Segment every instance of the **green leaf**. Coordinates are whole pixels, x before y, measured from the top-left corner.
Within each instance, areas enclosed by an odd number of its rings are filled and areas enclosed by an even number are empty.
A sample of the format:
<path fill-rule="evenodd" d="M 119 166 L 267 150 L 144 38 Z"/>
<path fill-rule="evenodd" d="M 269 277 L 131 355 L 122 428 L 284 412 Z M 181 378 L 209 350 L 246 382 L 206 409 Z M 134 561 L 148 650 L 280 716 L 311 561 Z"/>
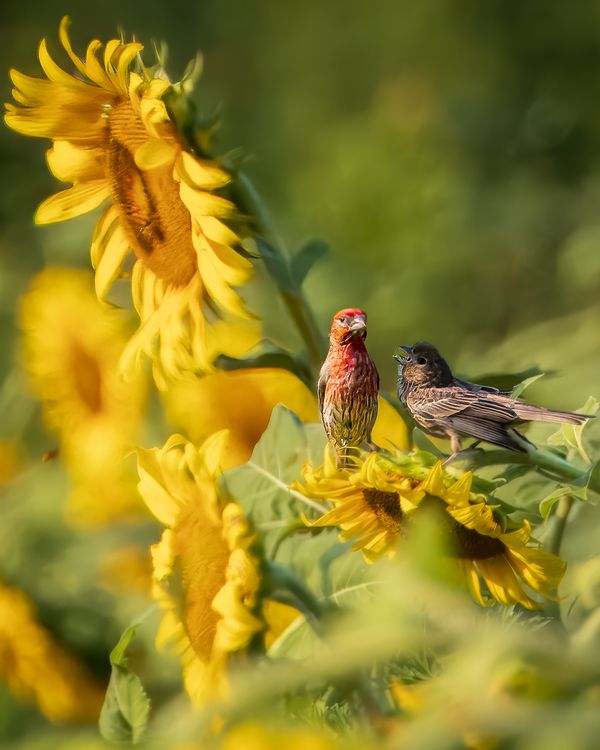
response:
<path fill-rule="evenodd" d="M 262 239 L 258 238 L 256 242 L 258 248 L 261 256 L 269 273 L 281 289 L 290 292 L 296 292 L 298 288 L 295 280 L 292 275 L 290 265 L 287 258 L 273 248 L 269 243 Z"/>
<path fill-rule="evenodd" d="M 104 739 L 114 743 L 138 744 L 146 731 L 150 708 L 150 701 L 138 676 L 128 669 L 126 655 L 127 649 L 136 635 L 139 624 L 146 617 L 146 613 L 125 630 L 110 654 L 110 662 L 112 666 L 111 676 L 99 719 L 99 729 Z"/>
<path fill-rule="evenodd" d="M 540 514 L 546 519 L 555 503 L 562 497 L 566 495 L 571 495 L 581 501 L 593 504 L 600 502 L 600 461 L 593 465 L 583 474 L 581 478 L 569 485 L 560 486 L 555 489 L 540 502 L 539 507 Z"/>
<path fill-rule="evenodd" d="M 552 375 L 557 371 L 546 371 L 543 373 L 538 367 L 533 367 L 516 373 L 488 373 L 466 379 L 472 382 L 484 385 L 492 386 L 504 391 L 510 391 L 524 381 L 541 374 Z"/>
<path fill-rule="evenodd" d="M 540 373 L 526 378 L 512 388 L 511 393 L 511 397 L 516 399 L 531 385 L 543 377 L 545 373 Z"/>
<path fill-rule="evenodd" d="M 329 246 L 323 240 L 313 239 L 305 243 L 298 251 L 291 261 L 291 275 L 298 288 L 302 285 L 308 274 L 314 265 L 329 252 Z"/>
<path fill-rule="evenodd" d="M 239 359 L 220 354 L 216 362 L 218 369 L 231 370 L 254 368 L 277 368 L 289 370 L 295 374 L 309 387 L 313 387 L 313 378 L 309 364 L 305 357 L 296 356 L 266 339 L 254 355 Z"/>
<path fill-rule="evenodd" d="M 301 467 L 308 461 L 321 464 L 326 440 L 321 426 L 316 424 L 303 424 L 292 411 L 281 405 L 274 409 L 268 426 L 253 452 L 252 456 L 248 462 L 225 473 L 220 480 L 221 486 L 226 495 L 240 504 L 256 529 L 261 534 L 269 553 L 280 534 L 292 519 L 300 519 L 302 514 L 313 516 L 322 514 L 328 508 L 322 503 L 316 502 L 289 488 L 290 484 L 301 477 Z"/>
<path fill-rule="evenodd" d="M 307 539 L 302 535 L 291 536 L 282 544 L 277 560 L 296 572 L 319 598 L 344 609 L 358 609 L 368 606 L 381 585 L 377 566 L 367 564 L 361 553 L 352 551 L 350 544 L 338 542 L 338 529 L 324 529 L 317 536 Z M 311 656 L 319 639 L 308 622 L 303 619 L 294 621 L 270 648 L 269 655 L 273 658 L 303 659 Z"/>
<path fill-rule="evenodd" d="M 572 487 L 558 487 L 551 493 L 540 501 L 539 506 L 539 511 L 543 519 L 546 520 L 549 516 L 552 509 L 561 497 L 572 494 Z"/>
<path fill-rule="evenodd" d="M 554 433 L 548 437 L 547 444 L 553 447 L 565 448 L 569 451 L 577 451 L 585 461 L 589 462 L 589 458 L 583 446 L 583 432 L 587 422 L 580 425 L 564 424 Z M 597 414 L 600 407 L 600 402 L 591 395 L 582 407 L 576 411 L 579 413 L 593 415 Z"/>

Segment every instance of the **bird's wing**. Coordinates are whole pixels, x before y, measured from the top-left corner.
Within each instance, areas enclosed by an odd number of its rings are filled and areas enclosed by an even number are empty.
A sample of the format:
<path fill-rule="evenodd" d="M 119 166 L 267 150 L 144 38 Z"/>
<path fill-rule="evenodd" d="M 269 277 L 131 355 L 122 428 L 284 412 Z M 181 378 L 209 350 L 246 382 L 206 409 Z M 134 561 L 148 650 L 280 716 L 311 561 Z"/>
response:
<path fill-rule="evenodd" d="M 510 391 L 504 391 L 498 388 L 492 386 L 476 384 L 471 382 L 462 380 L 458 378 L 454 378 L 454 385 L 460 386 L 474 392 L 480 392 L 491 393 L 508 396 L 510 395 Z"/>
<path fill-rule="evenodd" d="M 439 424 L 463 434 L 514 450 L 523 451 L 523 447 L 513 439 L 506 427 L 517 419 L 517 413 L 507 404 L 502 402 L 493 395 L 461 388 L 446 394 L 447 389 L 430 389 L 421 396 L 418 404 L 410 404 L 428 421 Z"/>
<path fill-rule="evenodd" d="M 459 414 L 459 415 L 448 418 L 447 423 L 451 428 L 456 430 L 461 433 L 487 442 L 518 451 L 525 452 L 525 448 L 521 445 L 511 436 L 511 432 L 504 423 L 500 423 L 489 419 L 484 419 L 466 414 Z"/>
<path fill-rule="evenodd" d="M 329 378 L 329 367 L 327 361 L 325 361 L 320 371 L 319 377 L 317 385 L 317 393 L 320 412 L 322 416 L 323 410 L 323 405 L 326 387 L 327 382 Z"/>
<path fill-rule="evenodd" d="M 452 389 L 444 388 L 432 388 L 425 391 L 420 395 L 411 399 L 411 407 L 433 419 L 439 419 L 444 420 L 458 416 L 484 420 L 502 424 L 513 422 L 518 418 L 516 412 L 506 404 L 495 398 L 493 394 L 461 388 Z"/>

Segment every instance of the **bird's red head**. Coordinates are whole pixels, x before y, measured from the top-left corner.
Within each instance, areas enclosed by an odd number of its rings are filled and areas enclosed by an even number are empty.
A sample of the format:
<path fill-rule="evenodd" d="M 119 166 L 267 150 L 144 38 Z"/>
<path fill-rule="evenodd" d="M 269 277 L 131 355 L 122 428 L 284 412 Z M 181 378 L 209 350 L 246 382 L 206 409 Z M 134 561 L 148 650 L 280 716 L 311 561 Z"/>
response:
<path fill-rule="evenodd" d="M 340 311 L 334 316 L 330 332 L 330 339 L 331 343 L 348 343 L 353 340 L 365 340 L 367 333 L 367 315 L 363 310 L 356 308 L 348 308 Z"/>

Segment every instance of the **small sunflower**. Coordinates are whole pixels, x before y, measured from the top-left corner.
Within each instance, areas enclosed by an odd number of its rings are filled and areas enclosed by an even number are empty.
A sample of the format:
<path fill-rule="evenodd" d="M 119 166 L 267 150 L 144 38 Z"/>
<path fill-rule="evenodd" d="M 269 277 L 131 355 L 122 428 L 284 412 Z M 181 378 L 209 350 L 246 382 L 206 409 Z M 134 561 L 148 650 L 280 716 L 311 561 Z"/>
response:
<path fill-rule="evenodd" d="M 119 312 L 100 304 L 93 293 L 89 272 L 70 269 L 46 269 L 37 276 L 21 302 L 20 320 L 23 333 L 23 360 L 34 390 L 41 400 L 46 425 L 59 439 L 61 457 L 68 469 L 72 480 L 70 512 L 74 520 L 84 523 L 97 523 L 142 509 L 135 488 L 134 472 L 124 463 L 124 457 L 135 443 L 141 419 L 145 393 L 144 384 L 138 380 L 124 381 L 118 371 L 118 361 L 127 340 L 123 323 Z"/>
<path fill-rule="evenodd" d="M 140 482 L 139 489 L 150 510 L 167 527 L 159 543 L 153 546 L 153 595 L 165 612 L 157 639 L 160 646 L 173 640 L 182 658 L 185 688 L 194 703 L 201 704 L 211 696 L 222 695 L 227 692 L 227 668 L 231 661 L 241 659 L 252 639 L 266 627 L 260 609 L 259 591 L 261 582 L 259 563 L 251 550 L 254 539 L 240 507 L 236 503 L 219 504 L 215 482 L 223 464 L 228 438 L 227 430 L 212 435 L 198 450 L 181 436 L 172 436 L 162 449 L 138 450 Z"/>
<path fill-rule="evenodd" d="M 95 682 L 84 667 L 61 647 L 38 621 L 32 604 L 22 591 L 0 584 L 0 678 L 6 683 L 13 694 L 22 699 L 35 701 L 43 715 L 53 721 L 96 721 L 102 704 L 104 688 Z"/>
<path fill-rule="evenodd" d="M 252 274 L 252 264 L 234 249 L 240 240 L 224 221 L 235 217 L 235 205 L 214 191 L 229 183 L 231 176 L 218 165 L 193 153 L 168 111 L 164 99 L 180 95 L 161 70 L 154 73 L 138 62 L 143 45 L 112 40 L 103 45 L 97 39 L 89 43 L 84 60 L 75 55 L 68 36 L 68 17 L 60 23 L 59 38 L 77 73 L 73 76 L 61 69 L 49 54 L 45 39 L 39 46 L 39 59 L 46 78 L 36 78 L 11 70 L 15 103 L 6 105 L 5 123 L 21 134 L 50 139 L 54 142 L 48 153 L 48 167 L 59 180 L 73 186 L 46 199 L 37 210 L 36 223 L 44 224 L 66 220 L 90 211 L 110 200 L 98 223 L 91 247 L 97 294 L 103 300 L 117 278 L 131 276 L 133 302 L 142 322 L 123 355 L 125 368 L 144 352 L 153 358 L 158 383 L 187 369 L 209 369 L 215 356 L 222 352 L 236 357 L 256 344 L 260 335 L 233 286 L 243 285 Z"/>
<path fill-rule="evenodd" d="M 483 495 L 471 493 L 472 473 L 466 473 L 459 480 L 444 473 L 441 462 L 431 466 L 407 455 L 398 452 L 390 457 L 376 452 L 355 460 L 356 467 L 338 469 L 327 453 L 322 467 L 316 468 L 309 464 L 303 470 L 303 482 L 294 483 L 294 489 L 310 497 L 330 500 L 335 507 L 318 519 L 307 523 L 313 526 L 340 526 L 342 540 L 355 540 L 354 549 L 360 549 L 370 563 L 385 554 L 392 555 L 400 538 L 410 532 L 411 525 L 418 510 L 434 511 L 444 533 L 451 555 L 457 562 L 475 599 L 482 605 L 488 605 L 492 600 L 482 592 L 481 579 L 485 582 L 491 598 L 503 604 L 519 603 L 530 609 L 540 607 L 540 602 L 530 596 L 528 590 L 551 599 L 565 571 L 565 563 L 556 556 L 529 545 L 531 538 L 531 527 L 527 521 L 513 530 L 505 531 Z"/>

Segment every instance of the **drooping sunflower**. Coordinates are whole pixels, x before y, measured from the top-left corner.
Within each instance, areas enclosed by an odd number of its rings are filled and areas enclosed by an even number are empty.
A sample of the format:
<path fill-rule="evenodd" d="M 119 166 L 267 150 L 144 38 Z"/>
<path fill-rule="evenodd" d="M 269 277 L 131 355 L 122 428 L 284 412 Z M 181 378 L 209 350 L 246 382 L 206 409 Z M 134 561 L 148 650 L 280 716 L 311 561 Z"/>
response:
<path fill-rule="evenodd" d="M 252 264 L 235 249 L 240 239 L 225 222 L 237 213 L 232 202 L 214 192 L 231 181 L 230 175 L 212 160 L 200 157 L 182 135 L 164 100 L 184 94 L 168 81 L 163 70 L 152 71 L 139 62 L 142 44 L 92 40 L 83 59 L 74 53 L 68 34 L 68 17 L 60 23 L 59 38 L 77 74 L 72 75 L 59 67 L 50 55 L 44 39 L 39 46 L 39 59 L 46 78 L 36 78 L 11 70 L 15 104 L 7 104 L 6 123 L 21 134 L 51 139 L 54 143 L 48 153 L 48 167 L 58 179 L 73 186 L 46 199 L 37 210 L 36 223 L 43 224 L 71 219 L 110 201 L 98 223 L 91 245 L 92 263 L 96 271 L 96 292 L 104 299 L 117 278 L 131 277 L 133 303 L 140 317 L 140 326 L 123 355 L 122 362 L 126 368 L 144 352 L 153 358 L 158 385 L 185 370 L 208 369 L 219 352 L 238 356 L 256 344 L 260 335 L 238 294 L 231 288 L 246 283 L 252 272 Z"/>
<path fill-rule="evenodd" d="M 465 473 L 458 479 L 443 472 L 441 461 L 431 465 L 419 458 L 397 452 L 393 456 L 374 453 L 356 459 L 354 470 L 338 469 L 327 453 L 323 467 L 316 468 L 309 464 L 304 469 L 302 482 L 295 483 L 293 488 L 310 497 L 330 500 L 334 507 L 318 519 L 307 524 L 317 526 L 340 526 L 342 540 L 355 540 L 354 548 L 361 550 L 370 563 L 385 554 L 393 555 L 400 538 L 409 533 L 418 511 L 434 512 L 446 539 L 448 549 L 463 573 L 471 593 L 480 604 L 486 605 L 495 600 L 503 604 L 519 603 L 530 609 L 540 607 L 540 601 L 532 593 L 551 599 L 564 573 L 566 565 L 560 558 L 530 545 L 532 529 L 527 521 L 507 531 L 498 519 L 494 506 L 487 503 L 485 496 L 472 492 L 472 473 Z M 482 589 L 481 580 L 486 584 L 490 597 Z"/>
<path fill-rule="evenodd" d="M 61 647 L 38 621 L 33 605 L 22 591 L 0 584 L 0 679 L 6 682 L 11 692 L 20 699 L 34 701 L 45 716 L 52 721 L 97 721 L 105 688 L 97 683 L 79 661 Z"/>
<path fill-rule="evenodd" d="M 193 702 L 200 705 L 210 697 L 222 696 L 228 690 L 227 670 L 232 660 L 239 661 L 255 636 L 266 628 L 261 612 L 260 591 L 261 580 L 259 563 L 252 551 L 254 539 L 242 510 L 236 503 L 220 504 L 214 480 L 220 473 L 227 447 L 228 433 L 225 429 L 213 435 L 198 449 L 179 435 L 172 436 L 161 449 L 138 449 L 140 493 L 154 515 L 167 527 L 158 543 L 152 547 L 153 567 L 153 595 L 165 612 L 158 635 L 159 646 L 174 641 L 182 660 L 185 687 Z"/>
<path fill-rule="evenodd" d="M 126 332 L 120 313 L 99 303 L 94 294 L 89 272 L 70 269 L 46 269 L 36 277 L 21 303 L 20 321 L 23 332 L 23 360 L 34 390 L 41 400 L 46 426 L 59 440 L 59 454 L 68 469 L 72 482 L 69 512 L 73 520 L 83 523 L 95 523 L 144 510 L 135 490 L 135 472 L 123 459 L 135 443 L 141 419 L 145 393 L 143 381 L 135 379 L 125 382 L 118 371 L 118 361 L 126 342 Z"/>

